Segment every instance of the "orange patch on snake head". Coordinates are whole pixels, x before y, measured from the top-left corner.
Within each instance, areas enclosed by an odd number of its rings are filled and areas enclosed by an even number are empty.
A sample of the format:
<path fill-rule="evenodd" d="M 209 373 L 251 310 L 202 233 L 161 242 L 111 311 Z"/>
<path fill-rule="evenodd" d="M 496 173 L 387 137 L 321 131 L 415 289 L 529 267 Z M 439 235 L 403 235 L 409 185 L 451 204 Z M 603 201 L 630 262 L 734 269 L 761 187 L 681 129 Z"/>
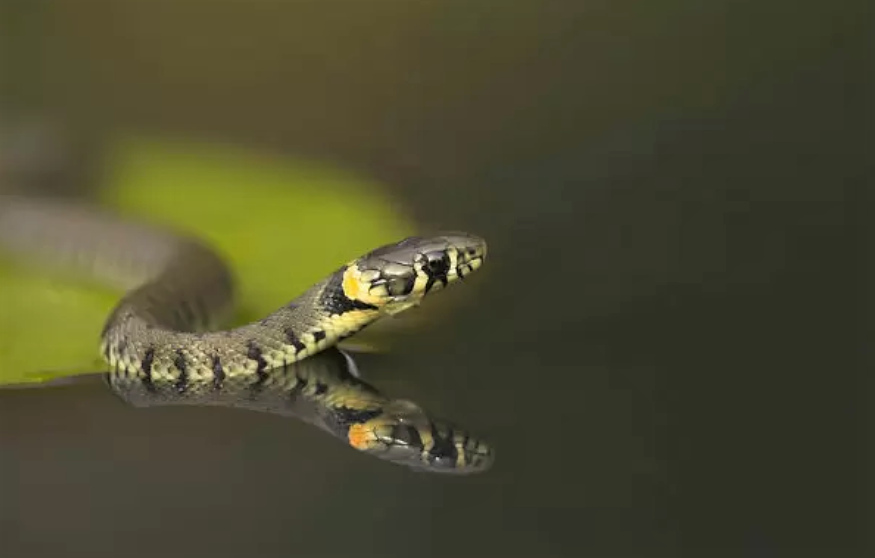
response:
<path fill-rule="evenodd" d="M 353 424 L 348 431 L 348 441 L 351 446 L 359 450 L 365 450 L 369 448 L 374 438 L 373 434 L 369 428 L 361 424 Z"/>

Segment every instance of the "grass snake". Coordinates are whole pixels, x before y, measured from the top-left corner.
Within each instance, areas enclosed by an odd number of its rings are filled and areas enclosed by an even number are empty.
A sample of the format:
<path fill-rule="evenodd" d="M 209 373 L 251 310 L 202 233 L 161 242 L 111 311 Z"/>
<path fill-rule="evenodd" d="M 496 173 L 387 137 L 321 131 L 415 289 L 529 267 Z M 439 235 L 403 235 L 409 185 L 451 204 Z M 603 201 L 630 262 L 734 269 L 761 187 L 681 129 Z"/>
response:
<path fill-rule="evenodd" d="M 230 315 L 234 299 L 234 283 L 230 270 L 215 251 L 195 238 L 149 224 L 136 222 L 81 204 L 52 199 L 0 195 L 0 250 L 40 263 L 66 268 L 124 290 L 125 294 L 111 312 L 101 333 L 100 351 L 109 368 L 105 378 L 114 391 L 129 403 L 142 406 L 165 404 L 227 405 L 290 414 L 320 427 L 358 450 L 421 471 L 465 474 L 487 470 L 494 460 L 493 448 L 464 429 L 435 418 L 410 401 L 392 399 L 359 378 L 350 359 L 336 348 L 337 343 L 380 319 L 416 306 L 424 297 L 478 270 L 486 255 L 486 242 L 468 233 L 450 233 L 429 237 L 413 237 L 376 249 L 348 263 L 263 319 L 228 329 L 219 329 Z"/>

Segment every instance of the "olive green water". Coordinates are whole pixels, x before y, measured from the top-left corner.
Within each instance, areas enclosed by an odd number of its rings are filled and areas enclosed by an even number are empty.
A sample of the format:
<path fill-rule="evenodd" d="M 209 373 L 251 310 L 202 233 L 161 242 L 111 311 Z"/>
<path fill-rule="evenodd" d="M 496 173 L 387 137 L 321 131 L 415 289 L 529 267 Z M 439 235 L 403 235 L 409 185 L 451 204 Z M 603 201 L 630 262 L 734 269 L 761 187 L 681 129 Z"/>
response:
<path fill-rule="evenodd" d="M 865 556 L 867 540 L 862 511 L 867 485 L 859 452 L 864 400 L 849 377 L 859 354 L 848 313 L 857 303 L 857 277 L 847 264 L 863 210 L 846 187 L 861 174 L 865 127 L 851 103 L 864 32 L 849 2 L 818 9 L 797 3 L 668 2 L 621 6 L 612 2 L 356 2 L 329 9 L 324 2 L 206 4 L 186 2 L 6 2 L 0 13 L 6 103 L 34 107 L 69 129 L 79 147 L 65 180 L 71 189 L 87 193 L 105 138 L 118 129 L 196 136 L 325 161 L 376 178 L 423 227 L 468 229 L 490 240 L 490 259 L 471 295 L 458 291 L 453 313 L 427 326 L 387 356 L 366 358 L 362 365 L 373 382 L 477 429 L 499 449 L 496 467 L 486 475 L 454 478 L 415 474 L 354 453 L 310 427 L 271 416 L 223 409 L 129 409 L 96 382 L 44 390 L 0 391 L 0 555 L 5 556 L 229 557 L 248 556 L 551 556 L 560 557 Z"/>

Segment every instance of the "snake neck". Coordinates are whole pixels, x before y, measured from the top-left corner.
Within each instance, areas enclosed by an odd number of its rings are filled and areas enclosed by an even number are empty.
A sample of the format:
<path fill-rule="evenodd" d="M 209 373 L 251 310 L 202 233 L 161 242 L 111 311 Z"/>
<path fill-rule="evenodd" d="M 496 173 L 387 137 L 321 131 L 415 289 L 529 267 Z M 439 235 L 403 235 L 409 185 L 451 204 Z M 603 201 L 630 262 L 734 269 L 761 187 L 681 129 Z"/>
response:
<path fill-rule="evenodd" d="M 115 375 L 141 377 L 147 385 L 168 384 L 182 390 L 191 381 L 209 380 L 218 383 L 238 377 L 264 378 L 270 370 L 283 367 L 317 353 L 364 328 L 382 315 L 379 308 L 348 298 L 342 290 L 342 268 L 309 289 L 300 297 L 261 320 L 223 331 L 202 331 L 201 327 L 213 316 L 205 316 L 199 308 L 215 308 L 216 304 L 203 298 L 224 288 L 224 278 L 219 277 L 214 289 L 187 288 L 181 281 L 168 290 L 168 279 L 162 276 L 133 291 L 122 300 L 106 323 L 102 338 L 102 354 Z M 170 291 L 174 300 L 167 302 Z"/>

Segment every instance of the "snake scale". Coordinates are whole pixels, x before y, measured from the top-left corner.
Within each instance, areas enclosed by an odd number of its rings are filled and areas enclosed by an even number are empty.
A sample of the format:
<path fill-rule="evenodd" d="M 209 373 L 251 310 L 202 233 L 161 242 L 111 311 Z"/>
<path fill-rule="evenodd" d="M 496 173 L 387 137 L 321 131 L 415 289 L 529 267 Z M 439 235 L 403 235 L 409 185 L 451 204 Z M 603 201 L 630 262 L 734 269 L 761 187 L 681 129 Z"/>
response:
<path fill-rule="evenodd" d="M 219 329 L 227 319 L 235 301 L 232 273 L 217 253 L 198 239 L 150 224 L 136 222 L 81 204 L 44 198 L 0 196 L 0 251 L 42 264 L 66 268 L 124 290 L 124 295 L 106 320 L 99 349 L 108 366 L 107 380 L 112 389 L 129 403 L 140 406 L 163 404 L 223 405 L 270 411 L 295 416 L 318 426 L 362 452 L 421 471 L 467 474 L 487 470 L 495 459 L 491 446 L 459 427 L 433 417 L 411 401 L 391 399 L 357 376 L 352 360 L 335 345 L 381 318 L 415 307 L 426 296 L 478 270 L 486 256 L 486 242 L 468 233 L 450 233 L 427 237 L 412 237 L 374 250 L 346 264 L 290 302 L 260 320 L 228 329 Z"/>

